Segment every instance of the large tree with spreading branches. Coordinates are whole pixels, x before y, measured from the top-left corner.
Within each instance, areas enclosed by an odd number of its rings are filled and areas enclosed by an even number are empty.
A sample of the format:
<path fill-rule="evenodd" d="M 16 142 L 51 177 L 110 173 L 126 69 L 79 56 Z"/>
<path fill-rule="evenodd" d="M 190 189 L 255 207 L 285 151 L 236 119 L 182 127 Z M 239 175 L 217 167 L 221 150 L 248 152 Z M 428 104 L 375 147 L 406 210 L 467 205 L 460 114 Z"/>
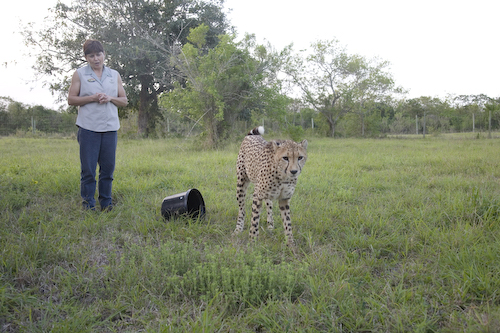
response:
<path fill-rule="evenodd" d="M 161 93 L 173 89 L 175 80 L 174 70 L 170 60 L 173 49 L 186 43 L 190 28 L 205 24 L 208 28 L 205 47 L 212 47 L 218 44 L 218 37 L 229 29 L 223 9 L 223 0 L 74 0 L 70 6 L 60 2 L 53 8 L 42 29 L 34 30 L 33 26 L 27 26 L 23 32 L 26 44 L 30 47 L 37 60 L 34 68 L 38 74 L 44 76 L 45 82 L 53 92 L 59 95 L 61 99 L 65 99 L 73 71 L 84 64 L 82 45 L 85 39 L 92 38 L 99 40 L 103 43 L 106 51 L 107 65 L 119 71 L 123 79 L 129 100 L 129 105 L 138 112 L 138 128 L 141 135 L 148 136 L 152 130 L 158 113 L 158 97 Z"/>
<path fill-rule="evenodd" d="M 391 94 L 403 92 L 400 88 L 396 87 L 392 75 L 387 71 L 389 63 L 378 59 L 367 59 L 359 55 L 348 53 L 344 47 L 336 39 L 328 41 L 318 41 L 311 44 L 312 50 L 308 55 L 293 55 L 288 58 L 285 70 L 294 85 L 298 87 L 302 94 L 304 101 L 315 110 L 324 116 L 329 126 L 328 136 L 334 137 L 337 123 L 347 113 L 354 112 L 358 113 L 362 119 L 366 113 L 374 104 L 386 101 Z"/>

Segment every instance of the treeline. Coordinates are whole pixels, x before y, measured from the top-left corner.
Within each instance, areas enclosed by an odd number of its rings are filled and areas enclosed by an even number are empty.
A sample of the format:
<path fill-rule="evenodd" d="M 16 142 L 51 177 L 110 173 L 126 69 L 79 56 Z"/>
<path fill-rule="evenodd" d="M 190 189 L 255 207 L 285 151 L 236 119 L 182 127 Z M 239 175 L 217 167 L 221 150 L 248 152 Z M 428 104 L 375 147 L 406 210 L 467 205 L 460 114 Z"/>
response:
<path fill-rule="evenodd" d="M 460 132 L 475 132 L 500 131 L 500 101 L 484 95 L 450 96 L 445 99 L 425 97 L 411 99 L 404 99 L 390 103 L 378 103 L 367 113 L 362 116 L 356 112 L 347 113 L 338 122 L 335 137 L 383 137 L 388 135 L 453 133 Z M 40 105 L 29 106 L 5 97 L 0 97 L 0 135 L 4 136 L 16 134 L 37 133 L 70 135 L 76 132 L 75 122 L 76 118 L 75 110 L 70 108 L 64 112 L 52 110 Z M 268 131 L 283 134 L 298 138 L 306 133 L 325 137 L 329 131 L 329 126 L 323 115 L 309 107 L 304 106 L 298 99 L 290 103 L 284 112 L 274 117 L 263 115 L 259 119 L 245 118 L 234 119 L 231 135 L 239 135 L 257 123 L 265 126 Z M 157 121 L 154 132 L 150 133 L 152 137 L 165 137 L 172 136 L 183 137 L 191 135 L 204 135 L 204 127 L 190 118 L 166 108 L 161 108 L 161 116 Z M 137 114 L 132 110 L 120 110 L 120 116 L 122 124 L 121 135 L 137 138 Z"/>
<path fill-rule="evenodd" d="M 456 96 L 450 95 L 443 99 L 435 97 L 424 97 L 396 100 L 392 103 L 377 103 L 364 115 L 354 111 L 346 114 L 338 123 L 338 136 L 353 136 L 376 137 L 390 134 L 394 135 L 403 134 L 428 134 L 484 131 L 500 131 L 500 98 L 491 98 L 485 95 L 466 95 Z"/>

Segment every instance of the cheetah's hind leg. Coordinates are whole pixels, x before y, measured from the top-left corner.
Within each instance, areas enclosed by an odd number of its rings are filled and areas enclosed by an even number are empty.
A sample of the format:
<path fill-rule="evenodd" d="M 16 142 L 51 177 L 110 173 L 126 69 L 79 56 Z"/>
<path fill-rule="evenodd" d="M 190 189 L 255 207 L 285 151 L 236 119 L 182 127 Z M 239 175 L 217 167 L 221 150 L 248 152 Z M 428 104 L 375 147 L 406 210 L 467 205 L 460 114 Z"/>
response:
<path fill-rule="evenodd" d="M 236 227 L 233 234 L 237 234 L 243 231 L 245 219 L 245 202 L 246 194 L 248 187 L 250 183 L 248 179 L 243 176 L 238 175 L 237 190 L 237 199 L 239 207 L 239 211 L 238 216 Z"/>

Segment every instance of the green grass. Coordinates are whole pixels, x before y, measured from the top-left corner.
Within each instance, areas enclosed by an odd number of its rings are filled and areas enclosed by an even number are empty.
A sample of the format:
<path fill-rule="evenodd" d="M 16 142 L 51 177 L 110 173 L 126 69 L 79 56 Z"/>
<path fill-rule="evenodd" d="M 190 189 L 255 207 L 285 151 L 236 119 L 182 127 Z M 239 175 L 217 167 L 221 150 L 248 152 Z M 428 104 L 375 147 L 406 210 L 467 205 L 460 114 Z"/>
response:
<path fill-rule="evenodd" d="M 0 275 L 0 332 L 312 332 L 497 332 L 500 325 L 500 142 L 496 139 L 430 136 L 425 139 L 345 140 L 309 138 L 308 159 L 291 204 L 294 233 L 297 243 L 296 255 L 287 248 L 281 223 L 271 232 L 263 229 L 256 244 L 249 242 L 247 221 L 245 233 L 232 237 L 237 215 L 235 163 L 239 144 L 216 151 L 197 150 L 195 142 L 180 139 L 158 140 L 119 140 L 114 188 L 116 208 L 110 213 L 84 212 L 80 210 L 78 145 L 74 139 L 0 138 Z M 183 192 L 190 188 L 198 188 L 205 199 L 207 214 L 204 219 L 192 220 L 185 217 L 165 222 L 159 213 L 164 196 Z M 275 221 L 281 221 L 276 210 Z"/>

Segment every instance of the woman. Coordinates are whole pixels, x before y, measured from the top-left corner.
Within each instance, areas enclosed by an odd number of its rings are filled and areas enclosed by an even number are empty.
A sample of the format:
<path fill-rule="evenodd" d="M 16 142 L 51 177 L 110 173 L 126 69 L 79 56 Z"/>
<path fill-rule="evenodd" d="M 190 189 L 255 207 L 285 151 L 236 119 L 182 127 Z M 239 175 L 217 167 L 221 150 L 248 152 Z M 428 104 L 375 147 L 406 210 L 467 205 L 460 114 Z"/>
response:
<path fill-rule="evenodd" d="M 99 163 L 98 199 L 102 211 L 112 210 L 112 185 L 117 143 L 117 131 L 120 127 L 117 108 L 126 106 L 128 102 L 119 73 L 104 65 L 105 54 L 102 44 L 95 40 L 88 40 L 82 45 L 87 65 L 75 71 L 72 78 L 68 96 L 68 104 L 78 106 L 78 114 L 76 122 L 78 129 L 78 140 L 80 147 L 81 175 L 81 193 L 84 209 L 95 210 L 96 168 Z"/>

